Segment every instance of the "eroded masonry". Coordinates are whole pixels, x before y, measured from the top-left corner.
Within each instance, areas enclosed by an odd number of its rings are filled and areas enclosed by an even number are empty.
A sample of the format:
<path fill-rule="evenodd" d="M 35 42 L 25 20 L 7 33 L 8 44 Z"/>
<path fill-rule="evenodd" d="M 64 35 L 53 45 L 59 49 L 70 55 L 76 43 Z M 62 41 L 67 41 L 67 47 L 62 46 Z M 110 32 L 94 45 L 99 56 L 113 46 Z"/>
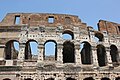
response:
<path fill-rule="evenodd" d="M 5 17 L 0 23 L 0 80 L 120 80 L 120 24 L 112 22 L 101 20 L 99 20 L 98 25 L 98 31 L 94 30 L 92 27 L 88 26 L 79 19 L 78 16 L 65 14 L 58 14 L 38 13 L 8 13 Z M 54 48 L 52 48 L 54 51 L 53 55 L 48 55 L 45 53 L 47 50 L 45 46 L 45 45 L 50 42 L 54 43 Z M 37 48 L 35 49 L 37 53 L 33 55 L 31 48 L 31 42 L 33 42 L 37 44 Z M 63 37 L 66 33 L 68 35 L 72 38 L 68 39 L 63 38 Z M 15 43 L 17 43 L 19 48 L 15 48 Z"/>

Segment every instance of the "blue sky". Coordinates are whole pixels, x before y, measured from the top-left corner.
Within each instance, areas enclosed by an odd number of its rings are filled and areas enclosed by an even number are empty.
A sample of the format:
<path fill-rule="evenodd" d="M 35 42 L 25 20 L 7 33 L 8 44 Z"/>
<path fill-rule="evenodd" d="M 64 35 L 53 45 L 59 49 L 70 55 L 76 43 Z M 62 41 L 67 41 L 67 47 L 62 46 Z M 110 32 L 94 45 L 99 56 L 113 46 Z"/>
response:
<path fill-rule="evenodd" d="M 87 23 L 88 26 L 92 26 L 95 29 L 97 29 L 97 24 L 100 19 L 105 20 L 111 21 L 115 22 L 120 23 L 120 8 L 119 10 L 120 6 L 119 7 L 120 3 L 120 0 L 0 0 L 0 22 L 4 17 L 7 13 L 23 12 L 28 13 L 32 12 L 37 13 L 54 13 L 67 14 L 71 14 L 79 16 L 79 17 L 82 21 L 83 22 Z"/>
<path fill-rule="evenodd" d="M 0 0 L 0 21 L 2 20 L 4 16 L 8 13 L 15 12 L 27 12 L 44 13 L 58 13 L 67 14 L 71 14 L 79 16 L 79 17 L 82 21 L 86 23 L 90 26 L 95 27 L 93 28 L 97 29 L 97 26 L 96 25 L 98 21 L 99 20 L 101 19 L 111 21 L 120 23 L 120 8 L 119 10 L 120 6 L 119 7 L 120 3 L 120 0 Z"/>

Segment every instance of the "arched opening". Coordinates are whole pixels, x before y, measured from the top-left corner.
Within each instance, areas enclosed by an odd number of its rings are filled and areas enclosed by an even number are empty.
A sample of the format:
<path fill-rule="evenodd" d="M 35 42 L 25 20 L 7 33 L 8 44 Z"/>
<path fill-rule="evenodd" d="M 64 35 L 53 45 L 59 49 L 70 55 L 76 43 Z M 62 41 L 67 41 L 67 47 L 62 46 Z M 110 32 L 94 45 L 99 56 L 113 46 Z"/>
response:
<path fill-rule="evenodd" d="M 116 77 L 118 78 L 115 78 L 115 80 L 120 80 L 120 77 Z"/>
<path fill-rule="evenodd" d="M 68 30 L 65 30 L 63 33 L 63 37 L 62 35 L 63 39 L 70 40 L 74 39 L 74 35 L 72 31 Z"/>
<path fill-rule="evenodd" d="M 49 40 L 47 41 L 46 41 L 44 45 L 45 46 L 44 49 L 45 47 L 44 52 L 44 60 L 47 60 L 52 61 L 57 60 L 57 43 L 53 40 Z"/>
<path fill-rule="evenodd" d="M 91 46 L 88 42 L 84 42 L 80 44 L 81 52 L 80 51 L 81 57 L 82 64 L 91 64 L 92 62 L 92 55 Z"/>
<path fill-rule="evenodd" d="M 30 78 L 26 78 L 28 79 L 23 79 L 26 80 L 34 80 Z"/>
<path fill-rule="evenodd" d="M 46 80 L 54 80 L 54 78 L 49 78 L 47 79 L 43 79 Z"/>
<path fill-rule="evenodd" d="M 119 58 L 118 51 L 117 47 L 115 45 L 111 45 L 110 48 L 110 53 L 112 61 L 114 66 L 117 66 L 118 58 Z"/>
<path fill-rule="evenodd" d="M 68 80 L 77 80 L 73 78 L 68 77 L 70 78 L 65 79 Z"/>
<path fill-rule="evenodd" d="M 6 79 L 2 79 L 5 80 L 12 80 L 8 78 L 4 78 Z"/>
<path fill-rule="evenodd" d="M 95 32 L 95 36 L 98 40 L 99 41 L 103 41 L 104 39 L 104 38 L 103 34 L 99 32 Z"/>
<path fill-rule="evenodd" d="M 7 42 L 5 46 L 5 58 L 6 60 L 17 59 L 19 51 L 19 42 L 15 40 L 11 40 Z"/>
<path fill-rule="evenodd" d="M 74 44 L 73 43 L 69 41 L 65 41 L 63 44 L 63 63 L 74 63 L 75 61 L 75 56 L 74 49 L 75 51 L 74 47 Z"/>
<path fill-rule="evenodd" d="M 38 51 L 37 53 L 38 49 L 38 45 L 37 41 L 33 40 L 30 40 L 26 42 L 25 51 L 25 60 L 32 59 L 37 59 Z"/>
<path fill-rule="evenodd" d="M 89 77 L 82 80 L 96 80 L 92 78 L 93 77 Z"/>
<path fill-rule="evenodd" d="M 100 80 L 111 80 L 109 78 L 105 77 Z"/>
<path fill-rule="evenodd" d="M 106 55 L 106 51 L 104 46 L 100 44 L 101 45 L 97 45 L 97 51 L 98 63 L 100 67 L 105 66 L 106 66 L 106 60 L 107 62 Z"/>

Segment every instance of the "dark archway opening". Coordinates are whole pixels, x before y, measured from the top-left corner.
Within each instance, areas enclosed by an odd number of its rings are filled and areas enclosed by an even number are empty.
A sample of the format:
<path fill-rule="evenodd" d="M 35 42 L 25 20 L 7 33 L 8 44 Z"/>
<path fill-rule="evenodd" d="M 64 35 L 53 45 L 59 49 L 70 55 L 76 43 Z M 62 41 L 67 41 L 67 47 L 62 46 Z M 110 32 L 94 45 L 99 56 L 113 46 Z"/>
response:
<path fill-rule="evenodd" d="M 44 45 L 45 46 L 44 49 L 45 47 L 44 52 L 44 60 L 47 60 L 52 61 L 57 60 L 57 43 L 53 40 L 49 40 L 47 41 L 46 41 Z"/>
<path fill-rule="evenodd" d="M 83 42 L 80 46 L 81 50 L 80 55 L 81 53 L 81 58 L 82 64 L 91 64 L 92 62 L 92 56 L 91 45 L 87 42 Z"/>
<path fill-rule="evenodd" d="M 5 59 L 8 60 L 13 59 L 17 59 L 19 51 L 19 42 L 15 40 L 10 40 L 12 41 L 8 41 L 5 46 L 6 46 L 5 49 Z"/>
<path fill-rule="evenodd" d="M 8 78 L 4 79 L 2 80 L 12 80 Z"/>
<path fill-rule="evenodd" d="M 110 53 L 112 61 L 114 66 L 118 66 L 117 62 L 118 63 L 119 54 L 118 56 L 118 50 L 116 46 L 115 45 L 111 45 L 110 48 Z"/>
<path fill-rule="evenodd" d="M 92 78 L 93 77 L 89 77 L 82 80 L 96 80 Z"/>
<path fill-rule="evenodd" d="M 96 32 L 95 35 L 96 38 L 97 36 L 98 40 L 99 41 L 103 41 L 104 39 L 104 37 L 102 33 L 98 32 Z"/>
<path fill-rule="evenodd" d="M 120 77 L 118 77 L 114 80 L 120 80 Z"/>
<path fill-rule="evenodd" d="M 102 78 L 101 80 L 109 80 L 111 79 L 104 77 L 106 78 Z"/>
<path fill-rule="evenodd" d="M 74 39 L 74 35 L 72 31 L 68 30 L 65 30 L 63 33 L 63 39 L 70 40 Z"/>
<path fill-rule="evenodd" d="M 43 79 L 46 80 L 54 80 L 54 78 L 49 78 L 47 79 Z"/>
<path fill-rule="evenodd" d="M 63 63 L 74 63 L 75 61 L 75 56 L 74 52 L 75 48 L 74 50 L 74 44 L 73 43 L 69 41 L 65 41 L 63 44 Z"/>
<path fill-rule="evenodd" d="M 65 80 L 77 80 L 73 78 L 72 78 L 68 78 Z"/>
<path fill-rule="evenodd" d="M 33 40 L 30 40 L 26 42 L 25 51 L 25 60 L 26 60 L 30 59 L 28 60 L 33 59 L 37 59 L 38 51 L 37 53 L 38 49 L 38 45 L 37 41 Z"/>
<path fill-rule="evenodd" d="M 106 66 L 106 60 L 107 62 L 106 57 L 106 51 L 104 46 L 100 44 L 101 45 L 97 45 L 97 52 L 98 62 L 100 67 L 105 66 Z"/>
<path fill-rule="evenodd" d="M 30 78 L 26 78 L 28 79 L 23 79 L 26 80 L 34 80 Z"/>

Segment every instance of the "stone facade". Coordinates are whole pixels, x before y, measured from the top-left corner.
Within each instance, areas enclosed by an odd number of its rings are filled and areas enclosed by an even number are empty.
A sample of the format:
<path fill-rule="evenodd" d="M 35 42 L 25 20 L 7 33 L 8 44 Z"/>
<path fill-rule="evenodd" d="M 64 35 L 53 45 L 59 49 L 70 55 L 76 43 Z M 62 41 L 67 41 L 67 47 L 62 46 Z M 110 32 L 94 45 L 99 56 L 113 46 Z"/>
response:
<path fill-rule="evenodd" d="M 92 27 L 88 26 L 79 19 L 78 16 L 73 15 L 61 14 L 36 13 L 8 13 L 5 17 L 0 23 L 0 80 L 120 80 L 120 28 L 120 24 L 102 20 L 99 21 L 98 26 L 98 31 L 94 30 Z M 46 56 L 45 53 L 45 44 L 48 42 L 54 42 L 55 44 L 55 54 L 51 56 Z M 30 46 L 30 42 L 35 42 L 38 44 L 37 49 L 37 55 L 32 54 Z M 61 36 L 65 34 L 69 34 L 72 38 L 66 40 Z M 19 50 L 15 50 L 14 42 L 18 42 L 19 44 Z"/>

